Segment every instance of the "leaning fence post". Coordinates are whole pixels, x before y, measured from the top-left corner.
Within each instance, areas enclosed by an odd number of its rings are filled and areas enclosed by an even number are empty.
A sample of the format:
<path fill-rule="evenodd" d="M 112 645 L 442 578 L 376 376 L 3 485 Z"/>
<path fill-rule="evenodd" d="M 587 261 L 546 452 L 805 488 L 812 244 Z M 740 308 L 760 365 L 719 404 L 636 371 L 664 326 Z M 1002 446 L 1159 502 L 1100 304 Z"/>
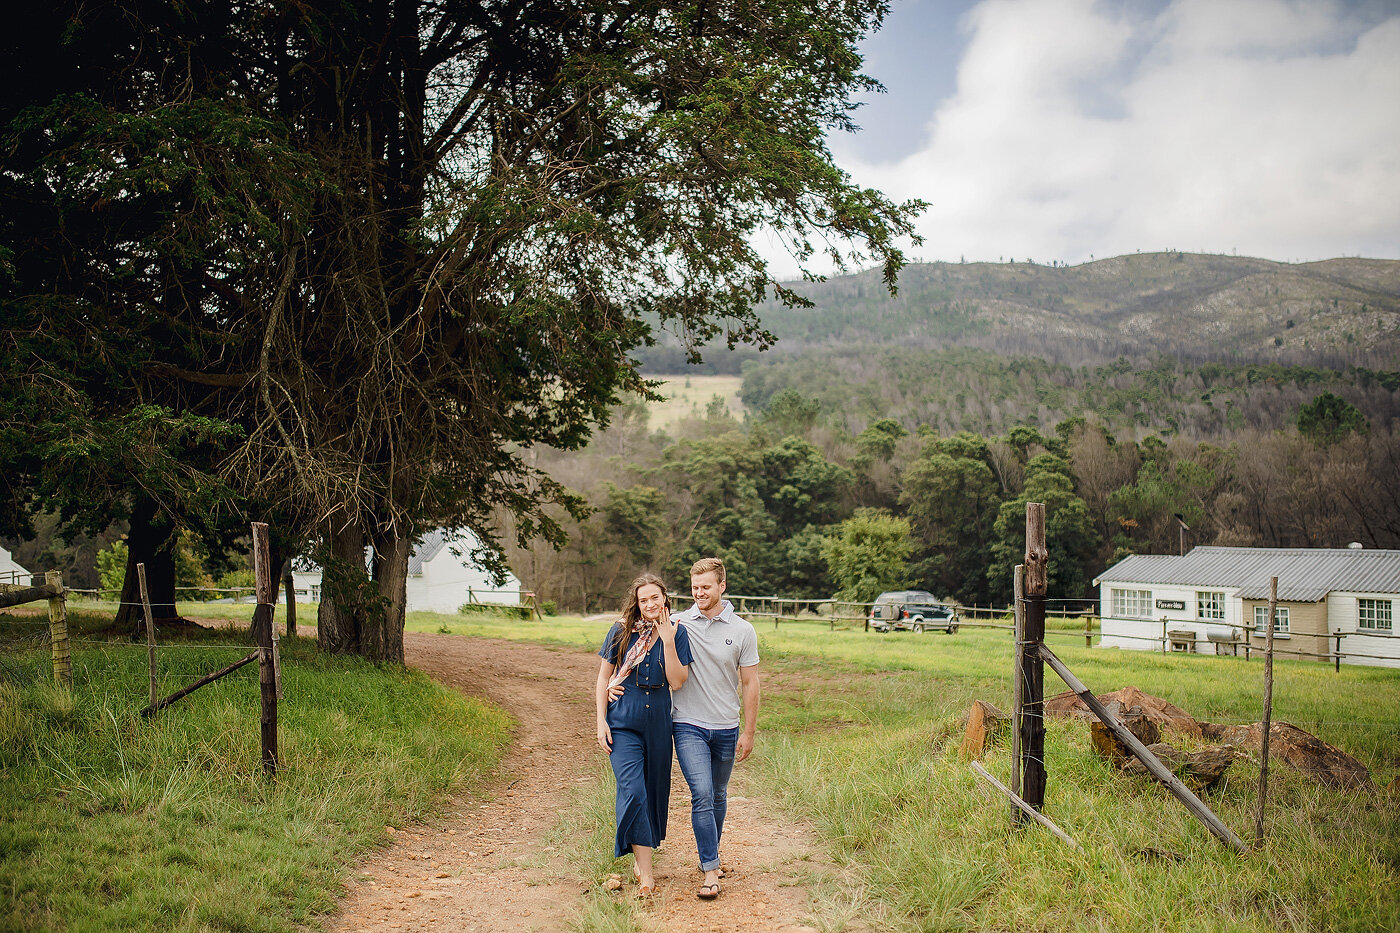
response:
<path fill-rule="evenodd" d="M 144 563 L 138 563 L 136 567 L 138 578 L 139 591 L 143 607 L 148 653 L 149 695 L 149 706 L 153 708 L 159 698 L 157 678 L 156 645 L 152 610 L 149 597 Z"/>
<path fill-rule="evenodd" d="M 1261 725 L 1261 763 L 1257 812 L 1256 814 L 1254 847 L 1259 849 L 1263 845 L 1265 807 L 1266 803 L 1271 723 L 1275 616 L 1277 609 L 1277 591 L 1278 577 L 1270 578 L 1270 590 L 1266 628 L 1264 698 Z"/>
<path fill-rule="evenodd" d="M 56 682 L 63 686 L 72 688 L 72 678 L 71 653 L 66 616 L 66 597 L 61 572 L 48 570 L 45 574 L 45 585 L 54 587 L 54 595 L 49 598 L 49 622 L 52 663 Z"/>
<path fill-rule="evenodd" d="M 252 626 L 258 640 L 259 654 L 259 677 L 261 708 L 261 739 L 263 768 L 269 779 L 275 775 L 277 764 L 277 718 L 276 677 L 274 667 L 272 633 L 276 589 L 271 566 L 268 527 L 267 523 L 253 522 L 251 526 L 253 539 L 256 605 Z"/>
<path fill-rule="evenodd" d="M 1046 645 L 1040 644 L 1037 650 L 1042 657 L 1089 709 L 1140 762 L 1214 834 L 1237 851 L 1244 852 L 1247 847 L 1212 811 L 1110 712 Z"/>
<path fill-rule="evenodd" d="M 1021 725 L 1022 798 L 1037 810 L 1043 809 L 1047 778 L 1044 759 L 1043 678 L 1044 664 L 1038 650 L 1044 638 L 1046 596 L 1048 588 L 1048 552 L 1045 534 L 1045 507 L 1043 503 L 1029 502 L 1026 506 L 1026 530 L 1024 618 L 1024 643 L 1020 675 L 1023 679 L 1024 700 Z"/>

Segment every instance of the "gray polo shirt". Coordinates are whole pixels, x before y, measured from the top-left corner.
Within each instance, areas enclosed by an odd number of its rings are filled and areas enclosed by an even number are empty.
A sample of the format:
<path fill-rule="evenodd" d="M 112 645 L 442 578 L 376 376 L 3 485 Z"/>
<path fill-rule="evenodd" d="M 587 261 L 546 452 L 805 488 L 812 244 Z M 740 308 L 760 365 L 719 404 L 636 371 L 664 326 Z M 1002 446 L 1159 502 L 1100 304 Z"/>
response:
<path fill-rule="evenodd" d="M 712 620 L 707 618 L 694 606 L 677 616 L 688 632 L 692 653 L 688 679 L 681 688 L 672 692 L 672 720 L 711 729 L 727 729 L 739 726 L 741 709 L 739 668 L 757 665 L 759 660 L 756 632 L 751 624 L 737 615 L 729 601 L 723 600 L 719 616 Z"/>

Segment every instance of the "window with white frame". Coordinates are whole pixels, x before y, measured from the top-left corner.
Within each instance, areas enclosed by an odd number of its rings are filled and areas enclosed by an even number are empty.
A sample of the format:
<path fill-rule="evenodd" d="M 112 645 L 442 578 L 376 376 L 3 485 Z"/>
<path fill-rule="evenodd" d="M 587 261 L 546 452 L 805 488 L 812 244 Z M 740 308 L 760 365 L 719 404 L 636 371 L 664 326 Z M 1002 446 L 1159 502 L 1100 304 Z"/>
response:
<path fill-rule="evenodd" d="M 1197 617 L 1202 620 L 1223 620 L 1225 616 L 1225 593 L 1217 591 L 1196 591 Z"/>
<path fill-rule="evenodd" d="M 1152 608 L 1152 595 L 1150 590 L 1133 590 L 1113 588 L 1110 591 L 1110 614 L 1116 618 L 1139 618 L 1146 619 L 1151 618 Z"/>
<path fill-rule="evenodd" d="M 1289 606 L 1277 606 L 1275 612 L 1274 631 L 1278 634 L 1288 634 L 1290 630 L 1289 617 Z M 1268 606 L 1255 606 L 1254 611 L 1254 630 L 1261 634 L 1266 632 L 1265 628 L 1268 612 Z"/>
<path fill-rule="evenodd" d="M 1372 599 L 1360 598 L 1358 602 L 1358 630 L 1363 631 L 1392 632 L 1392 601 L 1387 599 Z"/>

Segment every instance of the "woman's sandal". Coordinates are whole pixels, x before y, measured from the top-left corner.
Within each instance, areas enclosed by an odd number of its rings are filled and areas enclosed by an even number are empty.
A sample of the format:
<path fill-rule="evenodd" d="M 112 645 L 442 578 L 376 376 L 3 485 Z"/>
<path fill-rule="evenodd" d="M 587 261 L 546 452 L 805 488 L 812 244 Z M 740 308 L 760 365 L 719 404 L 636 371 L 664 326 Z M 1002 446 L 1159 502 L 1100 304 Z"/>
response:
<path fill-rule="evenodd" d="M 650 885 L 640 885 L 638 889 L 637 896 L 644 899 L 652 897 L 656 893 L 657 887 L 656 883 L 654 882 Z"/>
<path fill-rule="evenodd" d="M 712 900 L 718 897 L 721 889 L 719 883 L 703 884 L 697 892 L 698 899 Z"/>

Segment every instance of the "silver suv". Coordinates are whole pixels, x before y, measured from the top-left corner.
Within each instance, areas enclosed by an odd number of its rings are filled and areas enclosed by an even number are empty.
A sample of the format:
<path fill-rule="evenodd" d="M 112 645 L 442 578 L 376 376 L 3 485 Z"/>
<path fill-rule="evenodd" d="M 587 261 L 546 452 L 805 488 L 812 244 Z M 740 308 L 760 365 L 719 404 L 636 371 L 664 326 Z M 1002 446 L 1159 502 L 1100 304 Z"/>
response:
<path fill-rule="evenodd" d="M 884 592 L 877 597 L 867 620 L 867 627 L 886 633 L 893 630 L 907 630 L 919 633 L 929 629 L 939 629 L 948 634 L 956 633 L 960 620 L 953 609 L 941 603 L 928 591 L 907 590 Z"/>

